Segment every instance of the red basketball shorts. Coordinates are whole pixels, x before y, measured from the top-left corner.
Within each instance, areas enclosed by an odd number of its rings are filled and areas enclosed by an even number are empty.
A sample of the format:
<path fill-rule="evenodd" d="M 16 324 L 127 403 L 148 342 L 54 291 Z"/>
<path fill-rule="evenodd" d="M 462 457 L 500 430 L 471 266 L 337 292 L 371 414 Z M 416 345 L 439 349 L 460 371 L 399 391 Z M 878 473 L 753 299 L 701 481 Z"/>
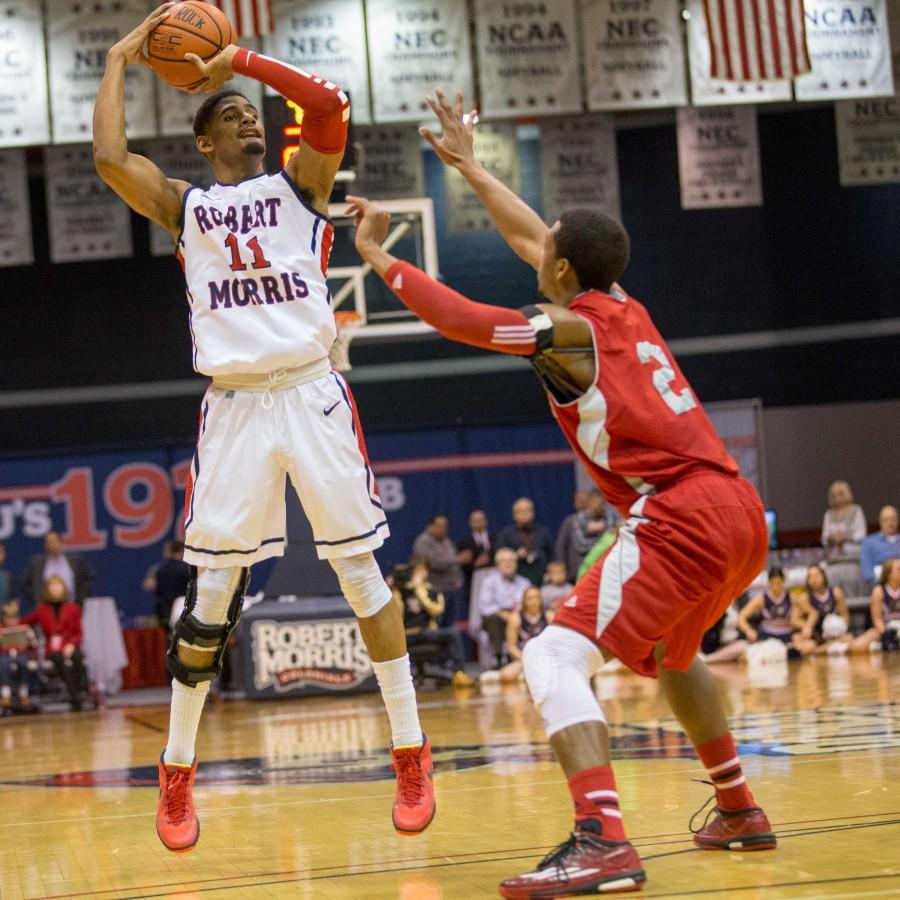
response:
<path fill-rule="evenodd" d="M 576 585 L 563 603 L 553 623 L 579 631 L 639 674 L 654 677 L 658 674 L 653 650 L 661 641 L 665 648 L 663 666 L 686 672 L 697 652 L 704 634 L 766 566 L 768 537 L 761 500 L 752 484 L 744 479 L 709 472 L 687 477 L 660 494 L 642 498 L 630 509 L 632 514 L 607 552 Z"/>

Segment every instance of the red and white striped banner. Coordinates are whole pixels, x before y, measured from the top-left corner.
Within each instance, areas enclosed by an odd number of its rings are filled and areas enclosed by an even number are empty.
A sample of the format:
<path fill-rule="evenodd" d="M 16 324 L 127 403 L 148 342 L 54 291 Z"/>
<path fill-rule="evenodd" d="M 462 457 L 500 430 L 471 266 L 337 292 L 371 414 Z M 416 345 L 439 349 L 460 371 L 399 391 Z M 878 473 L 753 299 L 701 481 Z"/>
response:
<path fill-rule="evenodd" d="M 761 81 L 787 79 L 810 71 L 811 67 L 805 32 L 803 0 L 702 0 L 707 22 L 711 61 L 710 78 L 730 81 Z"/>
<path fill-rule="evenodd" d="M 234 27 L 238 37 L 249 37 L 267 35 L 273 31 L 274 22 L 270 0 L 208 0 L 225 13 Z"/>

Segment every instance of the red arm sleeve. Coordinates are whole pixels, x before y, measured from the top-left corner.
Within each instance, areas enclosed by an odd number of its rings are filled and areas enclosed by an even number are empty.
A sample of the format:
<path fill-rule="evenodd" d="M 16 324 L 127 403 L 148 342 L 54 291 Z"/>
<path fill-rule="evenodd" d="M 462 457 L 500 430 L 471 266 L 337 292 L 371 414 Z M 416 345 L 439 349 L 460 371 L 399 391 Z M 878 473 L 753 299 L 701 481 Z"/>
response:
<path fill-rule="evenodd" d="M 20 620 L 20 624 L 29 626 L 33 625 L 37 622 L 38 618 L 37 613 L 37 607 L 30 612 L 24 616 Z"/>
<path fill-rule="evenodd" d="M 241 47 L 232 59 L 232 68 L 234 73 L 251 77 L 266 84 L 303 109 L 301 140 L 321 154 L 335 154 L 343 151 L 346 141 L 349 122 L 350 104 L 347 95 L 337 86 L 323 78 Z"/>
<path fill-rule="evenodd" d="M 477 303 L 441 284 L 417 268 L 402 260 L 391 265 L 383 277 L 386 283 L 409 309 L 449 339 L 492 351 L 525 356 L 533 355 L 537 348 L 535 329 L 525 315 L 517 310 Z"/>

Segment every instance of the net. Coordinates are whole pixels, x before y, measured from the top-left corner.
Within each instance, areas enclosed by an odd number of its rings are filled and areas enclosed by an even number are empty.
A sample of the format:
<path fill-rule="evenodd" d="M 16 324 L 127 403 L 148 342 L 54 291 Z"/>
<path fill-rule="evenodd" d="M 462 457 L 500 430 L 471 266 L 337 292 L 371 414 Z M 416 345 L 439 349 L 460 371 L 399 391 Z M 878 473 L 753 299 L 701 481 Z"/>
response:
<path fill-rule="evenodd" d="M 335 310 L 334 315 L 337 326 L 337 335 L 329 353 L 330 362 L 334 369 L 340 372 L 348 371 L 352 369 L 349 357 L 349 347 L 355 331 L 363 322 L 362 315 L 354 311 L 347 311 Z"/>

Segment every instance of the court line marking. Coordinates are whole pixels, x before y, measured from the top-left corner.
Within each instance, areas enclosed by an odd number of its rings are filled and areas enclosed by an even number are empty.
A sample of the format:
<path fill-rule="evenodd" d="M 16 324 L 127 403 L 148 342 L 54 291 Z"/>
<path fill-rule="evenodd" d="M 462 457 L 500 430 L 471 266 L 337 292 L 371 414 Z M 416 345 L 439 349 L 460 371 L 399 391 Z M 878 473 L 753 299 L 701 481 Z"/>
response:
<path fill-rule="evenodd" d="M 853 882 L 892 879 L 900 877 L 900 873 L 889 873 L 880 875 L 847 876 L 840 878 L 817 879 L 813 880 L 778 882 L 741 886 L 730 886 L 726 888 L 710 888 L 662 893 L 653 893 L 643 895 L 651 898 L 690 897 L 701 895 L 709 895 L 756 890 L 772 889 L 786 887 L 801 887 L 831 884 L 837 885 Z M 884 895 L 884 892 L 877 892 L 874 896 Z M 833 897 L 838 895 L 825 895 L 819 897 Z M 895 887 L 890 893 L 896 894 L 897 889 Z"/>
<path fill-rule="evenodd" d="M 124 720 L 144 727 L 158 733 L 166 733 L 168 729 L 146 721 L 136 716 L 125 714 L 124 716 Z"/>

